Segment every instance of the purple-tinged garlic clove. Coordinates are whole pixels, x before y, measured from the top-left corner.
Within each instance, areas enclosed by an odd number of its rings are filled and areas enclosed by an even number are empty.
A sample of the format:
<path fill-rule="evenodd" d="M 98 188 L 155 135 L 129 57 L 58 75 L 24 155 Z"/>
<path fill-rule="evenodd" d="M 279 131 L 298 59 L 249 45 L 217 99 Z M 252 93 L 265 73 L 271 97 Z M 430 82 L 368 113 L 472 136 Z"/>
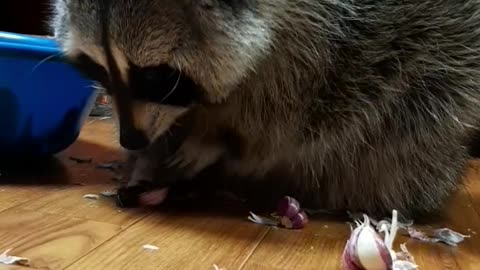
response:
<path fill-rule="evenodd" d="M 350 240 L 348 240 L 343 252 L 342 259 L 342 266 L 344 270 L 364 270 L 355 264 L 354 259 L 355 258 L 352 254 L 352 251 L 355 250 L 351 247 L 354 246 L 350 244 Z"/>
<path fill-rule="evenodd" d="M 288 218 L 292 218 L 293 217 L 300 212 L 300 206 L 299 202 L 295 199 L 289 196 L 286 196 L 280 200 L 277 206 L 277 214 L 280 216 L 284 216 Z"/>
<path fill-rule="evenodd" d="M 390 251 L 383 241 L 383 239 L 370 227 L 366 227 L 359 235 L 356 247 L 356 254 L 363 268 L 369 270 L 376 270 L 391 269 L 392 259 Z"/>
<path fill-rule="evenodd" d="M 353 230 L 350 238 L 347 243 L 345 248 L 343 262 L 344 260 L 344 269 L 386 270 L 392 269 L 393 260 L 391 252 L 383 240 L 377 233 L 370 224 L 369 218 L 364 216 L 364 223 L 357 222 L 358 227 Z M 352 268 L 353 265 L 358 268 Z"/>
<path fill-rule="evenodd" d="M 295 215 L 291 218 L 284 216 L 280 220 L 283 227 L 290 229 L 302 229 L 305 227 L 309 220 L 307 215 L 303 210 Z"/>

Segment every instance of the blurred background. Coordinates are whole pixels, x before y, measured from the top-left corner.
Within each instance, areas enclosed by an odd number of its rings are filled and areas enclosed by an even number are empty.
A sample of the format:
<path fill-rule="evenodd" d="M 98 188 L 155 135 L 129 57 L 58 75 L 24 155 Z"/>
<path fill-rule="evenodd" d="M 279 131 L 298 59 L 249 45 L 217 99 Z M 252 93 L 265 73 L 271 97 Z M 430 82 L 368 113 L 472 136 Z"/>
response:
<path fill-rule="evenodd" d="M 52 9 L 50 3 L 54 0 L 0 0 L 0 31 L 12 32 L 16 33 L 32 35 L 51 35 L 48 23 L 49 17 Z M 111 117 L 111 111 L 110 100 L 103 90 L 99 88 L 97 101 L 91 112 L 91 116 L 107 117 Z"/>
<path fill-rule="evenodd" d="M 16 32 L 17 33 L 37 35 L 47 35 L 48 33 L 47 20 L 50 8 L 50 4 L 51 0 L 2 0 L 0 6 L 0 31 Z"/>

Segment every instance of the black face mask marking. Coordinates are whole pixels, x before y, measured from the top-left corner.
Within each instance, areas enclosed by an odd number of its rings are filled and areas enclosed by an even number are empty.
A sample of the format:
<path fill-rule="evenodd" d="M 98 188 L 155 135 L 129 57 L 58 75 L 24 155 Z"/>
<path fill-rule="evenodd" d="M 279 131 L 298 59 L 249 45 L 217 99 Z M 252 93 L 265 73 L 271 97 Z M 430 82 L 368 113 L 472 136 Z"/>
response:
<path fill-rule="evenodd" d="M 130 86 L 132 90 L 132 97 L 136 100 L 180 107 L 186 107 L 200 100 L 201 96 L 198 86 L 188 77 L 167 65 L 161 65 L 154 67 L 147 67 L 141 68 L 130 64 L 129 76 Z"/>
<path fill-rule="evenodd" d="M 69 61 L 76 69 L 78 71 L 88 80 L 92 80 L 101 84 L 106 89 L 108 94 L 110 94 L 109 80 L 109 76 L 107 70 L 99 64 L 93 60 L 86 54 L 83 53 Z"/>

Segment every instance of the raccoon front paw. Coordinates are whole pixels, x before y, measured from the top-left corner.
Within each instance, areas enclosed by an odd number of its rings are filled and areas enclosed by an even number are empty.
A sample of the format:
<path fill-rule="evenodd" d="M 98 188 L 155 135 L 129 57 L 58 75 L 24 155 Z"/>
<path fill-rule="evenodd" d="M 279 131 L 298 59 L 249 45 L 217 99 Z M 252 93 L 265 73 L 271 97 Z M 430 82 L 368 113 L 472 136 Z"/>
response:
<path fill-rule="evenodd" d="M 125 208 L 132 208 L 141 206 L 140 200 L 142 194 L 149 192 L 153 189 L 151 181 L 143 181 L 139 181 L 134 185 L 129 185 L 121 187 L 117 190 L 116 203 L 118 207 Z"/>
<path fill-rule="evenodd" d="M 122 187 L 117 190 L 116 203 L 118 207 L 125 208 L 131 208 L 153 206 L 159 205 L 165 201 L 167 197 L 169 189 L 167 188 L 162 188 L 154 187 L 151 181 L 140 181 L 135 185 L 131 185 Z"/>
<path fill-rule="evenodd" d="M 144 206 L 156 206 L 162 204 L 167 198 L 168 193 L 169 189 L 168 188 L 164 188 L 162 189 L 158 189 L 149 191 L 141 194 L 139 200 L 141 205 Z"/>

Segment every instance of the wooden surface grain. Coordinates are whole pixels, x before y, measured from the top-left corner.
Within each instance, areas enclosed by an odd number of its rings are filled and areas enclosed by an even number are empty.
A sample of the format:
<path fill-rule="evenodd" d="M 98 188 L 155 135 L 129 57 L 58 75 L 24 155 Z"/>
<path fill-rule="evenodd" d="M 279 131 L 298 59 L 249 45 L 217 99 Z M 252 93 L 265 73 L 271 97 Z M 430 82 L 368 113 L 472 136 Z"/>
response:
<path fill-rule="evenodd" d="M 340 258 L 346 241 L 350 233 L 350 226 L 344 221 L 323 217 L 313 218 L 305 230 L 295 231 L 271 228 L 251 223 L 247 220 L 248 210 L 219 201 L 161 210 L 132 209 L 128 210 L 117 208 L 112 198 L 100 196 L 99 200 L 89 200 L 82 197 L 86 194 L 96 194 L 115 187 L 114 172 L 97 169 L 95 164 L 110 162 L 121 158 L 111 121 L 93 120 L 87 122 L 78 141 L 53 160 L 41 165 L 20 164 L 13 168 L 0 167 L 0 250 L 12 249 L 12 255 L 27 257 L 33 261 L 30 267 L 0 265 L 0 269 L 22 270 L 27 269 L 110 269 L 114 270 L 187 269 L 214 269 L 213 264 L 224 270 L 269 269 L 275 270 L 306 269 L 340 269 Z M 480 268 L 480 161 L 474 160 L 466 171 L 466 186 L 452 196 L 439 217 L 433 217 L 415 227 L 419 229 L 428 230 L 447 227 L 472 236 L 457 247 L 421 242 L 402 236 L 398 237 L 395 246 L 405 242 L 421 269 L 448 269 L 475 270 Z M 73 157 L 92 158 L 92 163 L 80 164 L 68 158 Z M 141 247 L 146 244 L 158 246 L 159 250 L 150 252 Z"/>

